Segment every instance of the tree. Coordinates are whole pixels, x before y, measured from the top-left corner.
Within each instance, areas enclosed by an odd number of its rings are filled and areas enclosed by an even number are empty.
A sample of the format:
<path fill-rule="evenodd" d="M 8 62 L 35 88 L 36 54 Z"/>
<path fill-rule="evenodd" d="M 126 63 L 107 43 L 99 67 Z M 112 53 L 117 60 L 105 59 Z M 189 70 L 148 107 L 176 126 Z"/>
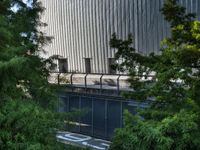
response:
<path fill-rule="evenodd" d="M 122 70 L 128 70 L 130 74 L 130 82 L 134 92 L 125 95 L 140 100 L 144 100 L 151 97 L 155 99 L 151 102 L 151 106 L 147 110 L 139 111 L 137 115 L 133 116 L 127 112 L 125 114 L 124 129 L 117 129 L 111 149 L 129 150 L 130 149 L 160 149 L 164 150 L 173 149 L 193 149 L 191 150 L 199 149 L 200 133 L 200 94 L 199 96 L 200 87 L 200 22 L 195 19 L 195 14 L 187 14 L 184 7 L 178 5 L 177 0 L 166 0 L 161 11 L 165 18 L 171 25 L 171 37 L 165 39 L 162 43 L 162 52 L 160 55 L 152 54 L 145 56 L 138 54 L 135 49 L 131 46 L 132 42 L 132 38 L 130 35 L 127 41 L 118 40 L 115 34 L 114 34 L 111 41 L 111 46 L 118 49 L 116 55 L 116 59 L 123 58 L 125 61 L 117 66 Z M 128 140 L 120 140 L 124 138 Z"/>
<path fill-rule="evenodd" d="M 0 149 L 18 150 L 29 149 L 39 150 L 48 149 L 65 149 L 65 146 L 57 142 L 55 135 L 56 135 L 56 128 L 63 128 L 63 120 L 67 117 L 66 114 L 59 114 L 55 112 L 56 94 L 49 84 L 47 79 L 49 75 L 48 66 L 51 66 L 51 60 L 46 60 L 40 57 L 40 53 L 43 52 L 42 46 L 48 43 L 51 38 L 44 35 L 39 29 L 40 26 L 47 26 L 40 21 L 40 16 L 44 9 L 37 0 L 29 1 L 31 3 L 31 7 L 21 0 L 1 0 L 0 3 Z"/>
<path fill-rule="evenodd" d="M 14 100 L 16 101 L 10 101 L 5 103 L 3 107 L 1 107 L 0 116 L 0 149 L 34 149 L 40 150 L 41 149 L 55 149 L 57 145 L 58 149 L 60 148 L 59 144 L 55 141 L 55 137 L 53 128 L 57 126 L 56 123 L 59 124 L 57 119 L 55 119 L 55 115 L 53 112 L 44 110 L 33 103 L 26 101 Z"/>
<path fill-rule="evenodd" d="M 52 92 L 46 92 L 50 90 L 48 85 L 47 78 L 49 74 L 47 67 L 47 65 L 51 60 L 46 60 L 40 57 L 40 53 L 44 50 L 42 48 L 44 44 L 48 43 L 51 38 L 46 36 L 41 32 L 37 29 L 41 26 L 45 26 L 45 24 L 40 21 L 40 16 L 44 9 L 41 5 L 37 0 L 33 0 L 32 7 L 28 7 L 26 3 L 21 0 L 3 0 L 0 5 L 1 5 L 1 22 L 1 53 L 0 57 L 1 63 L 0 75 L 1 81 L 0 83 L 1 101 L 5 100 L 3 99 L 13 98 L 24 96 L 28 94 L 34 99 L 41 102 L 44 102 L 46 93 L 50 94 Z M 18 10 L 14 12 L 10 9 L 15 6 Z"/>

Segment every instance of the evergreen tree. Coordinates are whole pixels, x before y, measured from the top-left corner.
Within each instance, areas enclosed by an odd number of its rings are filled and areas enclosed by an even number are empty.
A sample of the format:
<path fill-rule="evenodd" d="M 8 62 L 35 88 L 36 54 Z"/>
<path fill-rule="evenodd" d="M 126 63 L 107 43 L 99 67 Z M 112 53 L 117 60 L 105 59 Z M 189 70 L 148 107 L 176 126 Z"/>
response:
<path fill-rule="evenodd" d="M 115 33 L 111 41 L 111 46 L 118 49 L 116 56 L 116 60 L 122 57 L 125 61 L 117 66 L 122 70 L 128 70 L 130 74 L 130 83 L 134 91 L 125 95 L 129 97 L 133 97 L 139 100 L 144 100 L 148 98 L 154 98 L 150 107 L 143 111 L 139 111 L 137 115 L 133 117 L 130 113 L 125 112 L 124 128 L 116 130 L 116 132 L 111 149 L 116 150 L 131 150 L 135 149 L 142 150 L 152 149 L 171 150 L 177 150 L 184 149 L 191 150 L 200 149 L 200 108 L 200 94 L 199 96 L 200 87 L 200 22 L 195 19 L 195 14 L 187 14 L 185 8 L 179 5 L 176 0 L 166 0 L 161 11 L 165 18 L 171 25 L 171 37 L 165 39 L 162 43 L 162 52 L 160 55 L 152 54 L 145 56 L 138 54 L 135 49 L 131 46 L 132 42 L 132 38 L 130 35 L 128 40 L 124 41 L 117 39 Z"/>
<path fill-rule="evenodd" d="M 39 29 L 42 26 L 47 26 L 40 21 L 40 16 L 44 9 L 41 5 L 41 3 L 36 0 L 28 1 L 32 4 L 30 6 L 21 0 L 1 0 L 0 3 L 0 149 L 9 150 L 30 150 L 59 149 L 66 149 L 63 145 L 57 142 L 56 137 L 56 128 L 62 128 L 64 120 L 67 117 L 66 114 L 59 114 L 55 112 L 56 94 L 47 81 L 49 74 L 48 68 L 51 64 L 51 60 L 46 60 L 40 57 L 40 55 L 43 51 L 42 47 L 49 42 L 51 38 L 44 35 Z"/>
<path fill-rule="evenodd" d="M 51 60 L 45 60 L 40 57 L 40 53 L 44 50 L 42 48 L 50 39 L 50 37 L 46 37 L 43 33 L 38 30 L 40 26 L 45 26 L 45 24 L 40 21 L 40 16 L 44 9 L 38 1 L 33 0 L 31 7 L 27 6 L 28 5 L 21 0 L 4 0 L 0 2 L 1 12 L 1 42 L 0 65 L 1 63 L 0 76 L 1 81 L 0 83 L 1 101 L 6 100 L 10 98 L 22 97 L 30 95 L 32 99 L 42 102 L 46 100 L 45 96 L 49 95 L 51 93 L 48 85 L 47 78 L 49 74 L 48 72 L 47 65 Z M 18 11 L 11 11 L 14 6 Z M 48 105 L 49 98 L 47 102 Z"/>

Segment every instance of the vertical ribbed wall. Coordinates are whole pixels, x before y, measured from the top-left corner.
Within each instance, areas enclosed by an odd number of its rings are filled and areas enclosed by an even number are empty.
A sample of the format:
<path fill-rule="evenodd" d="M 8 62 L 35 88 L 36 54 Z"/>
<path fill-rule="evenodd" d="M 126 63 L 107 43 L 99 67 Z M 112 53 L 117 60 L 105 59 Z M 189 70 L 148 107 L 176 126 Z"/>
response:
<path fill-rule="evenodd" d="M 119 38 L 126 39 L 129 33 L 132 33 L 135 39 L 134 44 L 136 49 L 143 54 L 147 54 L 151 52 L 158 52 L 159 48 L 160 42 L 164 37 L 169 36 L 169 26 L 164 20 L 162 15 L 159 10 L 163 7 L 164 0 L 41 0 L 46 10 L 42 18 L 48 25 L 45 29 L 46 34 L 55 38 L 50 45 L 44 48 L 47 52 L 48 56 L 56 55 L 60 55 L 68 59 L 69 71 L 85 72 L 85 63 L 84 58 L 91 58 L 91 63 L 92 73 L 108 73 L 108 68 L 107 63 L 109 58 L 114 56 L 115 51 L 110 49 L 109 43 L 112 33 L 116 32 Z M 188 12 L 196 12 L 200 20 L 200 0 L 179 0 L 180 3 L 186 7 Z"/>

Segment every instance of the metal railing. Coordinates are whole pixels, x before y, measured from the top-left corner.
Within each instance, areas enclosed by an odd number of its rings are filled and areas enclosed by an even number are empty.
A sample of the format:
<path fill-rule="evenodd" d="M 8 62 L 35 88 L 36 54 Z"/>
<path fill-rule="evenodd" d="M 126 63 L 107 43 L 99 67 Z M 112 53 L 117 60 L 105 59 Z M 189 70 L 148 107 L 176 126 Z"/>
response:
<path fill-rule="evenodd" d="M 103 93 L 103 90 L 111 90 L 116 91 L 117 95 L 120 95 L 120 91 L 124 89 L 120 88 L 120 77 L 127 76 L 125 77 L 129 77 L 127 75 L 119 74 L 112 75 L 110 74 L 102 74 L 92 73 L 88 74 L 80 73 L 77 74 L 79 75 L 83 75 L 83 77 L 84 83 L 80 84 L 80 85 L 74 84 L 73 78 L 76 74 L 77 75 L 76 73 L 68 73 L 65 75 L 70 75 L 69 80 L 70 81 L 66 82 L 66 86 L 71 87 L 72 89 L 72 90 L 76 88 L 80 88 L 85 89 L 85 91 L 86 93 L 88 89 L 93 89 L 100 90 L 100 93 Z M 88 84 L 88 76 L 90 75 L 99 75 L 99 78 L 97 78 L 99 82 L 98 86 L 97 84 Z M 103 83 L 103 78 L 106 77 L 109 79 L 108 77 L 110 77 L 108 76 L 116 78 L 115 79 L 115 81 L 112 79 L 116 84 L 111 86 L 108 84 Z M 61 81 L 60 76 L 62 73 L 57 73 L 53 72 L 56 74 L 57 74 L 57 82 L 56 84 L 60 85 Z M 126 86 L 127 90 L 127 91 L 131 91 L 131 89 L 128 89 L 128 85 L 127 87 Z M 103 86 L 107 86 L 106 88 Z M 81 84 L 83 86 L 80 86 Z"/>

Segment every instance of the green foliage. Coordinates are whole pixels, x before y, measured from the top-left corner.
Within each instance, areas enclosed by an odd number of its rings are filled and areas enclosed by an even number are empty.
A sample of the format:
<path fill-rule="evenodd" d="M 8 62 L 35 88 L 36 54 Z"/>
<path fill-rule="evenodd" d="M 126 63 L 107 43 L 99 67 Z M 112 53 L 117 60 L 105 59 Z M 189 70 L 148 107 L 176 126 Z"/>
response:
<path fill-rule="evenodd" d="M 0 2 L 0 7 L 4 9 L 2 9 L 0 15 L 0 71 L 0 97 L 1 101 L 14 98 L 23 98 L 28 95 L 34 100 L 41 103 L 44 106 L 48 106 L 50 103 L 50 96 L 49 96 L 52 92 L 48 85 L 47 78 L 49 74 L 47 64 L 50 63 L 50 60 L 46 60 L 40 57 L 40 55 L 43 51 L 42 46 L 49 42 L 50 37 L 46 37 L 43 33 L 38 30 L 41 27 L 46 25 L 40 21 L 40 16 L 44 9 L 38 1 L 34 0 L 32 3 L 32 7 L 28 7 L 22 0 L 4 0 Z M 19 9 L 15 12 L 11 10 L 12 7 L 16 7 Z"/>
<path fill-rule="evenodd" d="M 38 0 L 33 0 L 31 3 L 31 7 L 29 6 L 21 0 L 1 0 L 0 3 L 0 149 L 11 150 L 42 150 L 46 149 L 51 150 L 58 149 L 72 149 L 74 148 L 64 146 L 64 145 L 56 141 L 56 129 L 62 129 L 65 120 L 71 119 L 73 114 L 64 114 L 56 113 L 55 110 L 57 106 L 58 100 L 55 92 L 54 87 L 50 86 L 47 80 L 49 75 L 48 67 L 52 65 L 52 61 L 41 58 L 40 55 L 43 51 L 42 47 L 52 39 L 44 35 L 39 29 L 47 25 L 40 21 L 40 17 L 44 9 Z M 14 12 L 12 8 L 18 8 Z"/>
<path fill-rule="evenodd" d="M 118 40 L 115 33 L 110 43 L 113 48 L 117 48 L 116 60 L 120 58 L 126 60 L 121 64 L 116 64 L 117 68 L 122 68 L 122 70 L 128 70 L 130 74 L 130 83 L 134 91 L 125 95 L 140 100 L 144 100 L 150 97 L 155 99 L 152 103 L 151 107 L 147 110 L 138 112 L 138 115 L 143 117 L 143 119 L 137 119 L 126 113 L 125 116 L 125 128 L 117 130 L 111 148 L 116 150 L 119 146 L 119 149 L 161 149 L 165 150 L 172 149 L 183 149 L 192 150 L 199 149 L 200 117 L 200 94 L 199 96 L 200 87 L 200 22 L 194 19 L 195 14 L 187 14 L 184 7 L 177 5 L 176 0 L 166 0 L 164 6 L 161 11 L 165 17 L 165 18 L 171 25 L 171 37 L 165 39 L 162 43 L 161 54 L 151 54 L 147 56 L 139 54 L 132 46 L 132 38 L 130 35 L 127 41 Z M 121 140 L 122 138 L 126 138 L 126 140 Z"/>
<path fill-rule="evenodd" d="M 47 150 L 45 149 L 52 150 L 66 150 L 64 149 L 73 150 L 77 150 L 81 148 L 76 148 L 72 146 L 62 144 L 57 142 L 56 137 L 56 132 L 58 128 L 61 129 L 63 128 L 63 119 L 74 117 L 75 114 L 61 114 L 53 112 L 49 110 L 45 110 L 33 102 L 25 100 L 21 101 L 22 100 L 17 100 L 13 101 L 9 101 L 4 104 L 0 109 L 0 149 L 17 150 Z"/>
<path fill-rule="evenodd" d="M 4 104 L 5 105 L 1 107 L 0 116 L 0 149 L 10 149 L 8 150 L 17 149 L 32 149 L 36 150 L 43 149 L 59 149 L 63 148 L 56 142 L 55 136 L 56 132 L 55 127 L 60 127 L 60 123 L 56 117 L 60 116 L 57 114 L 39 107 L 35 104 L 29 101 L 24 101 L 17 100 L 13 101 L 9 101 Z"/>
<path fill-rule="evenodd" d="M 176 150 L 181 150 L 186 149 L 197 150 L 200 148 L 199 143 L 200 138 L 200 134 L 197 122 L 198 118 L 198 115 L 187 111 L 183 110 L 174 115 L 166 117 L 166 118 L 158 122 L 153 120 L 145 120 L 145 121 L 138 117 L 133 117 L 130 113 L 126 112 L 124 113 L 125 119 L 129 121 L 125 123 L 125 128 L 116 130 L 116 135 L 111 146 L 110 150 L 149 150 L 147 149 L 156 150 L 167 150 L 171 149 Z"/>

